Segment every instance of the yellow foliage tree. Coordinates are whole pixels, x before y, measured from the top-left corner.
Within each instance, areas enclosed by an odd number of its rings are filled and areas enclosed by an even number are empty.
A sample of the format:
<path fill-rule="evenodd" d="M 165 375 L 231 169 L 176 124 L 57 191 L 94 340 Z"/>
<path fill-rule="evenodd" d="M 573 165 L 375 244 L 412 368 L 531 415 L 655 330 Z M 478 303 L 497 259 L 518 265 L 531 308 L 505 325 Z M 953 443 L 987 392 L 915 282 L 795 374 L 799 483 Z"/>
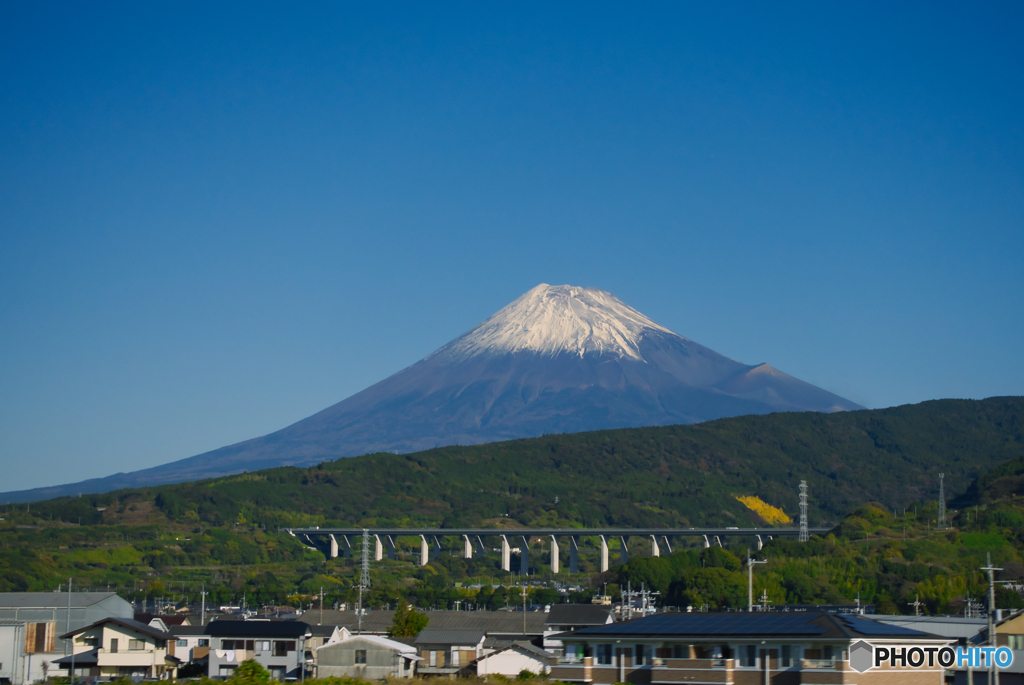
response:
<path fill-rule="evenodd" d="M 756 513 L 769 524 L 778 524 L 791 523 L 792 519 L 781 509 L 771 505 L 763 501 L 758 497 L 753 495 L 734 496 L 735 498 L 745 506 Z"/>

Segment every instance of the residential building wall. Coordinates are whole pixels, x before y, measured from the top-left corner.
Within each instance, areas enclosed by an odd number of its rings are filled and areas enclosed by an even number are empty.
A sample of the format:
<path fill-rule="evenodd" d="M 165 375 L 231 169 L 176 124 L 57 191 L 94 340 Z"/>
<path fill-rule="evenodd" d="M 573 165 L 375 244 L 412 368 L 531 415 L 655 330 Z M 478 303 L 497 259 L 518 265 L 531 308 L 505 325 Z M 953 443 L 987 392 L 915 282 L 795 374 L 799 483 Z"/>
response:
<path fill-rule="evenodd" d="M 514 677 L 525 670 L 538 674 L 547 673 L 550 669 L 549 661 L 538 656 L 529 655 L 513 649 L 508 649 L 479 658 L 476 667 L 476 673 L 480 678 L 489 675 L 504 675 L 510 677 Z"/>
<path fill-rule="evenodd" d="M 681 685 L 695 682 L 746 685 L 815 683 L 821 685 L 842 685 L 848 683 L 863 685 L 941 685 L 945 671 L 939 667 L 928 669 L 899 668 L 891 669 L 888 665 L 862 673 L 849 669 L 847 644 L 826 645 L 820 642 L 797 640 L 788 643 L 788 651 L 775 639 L 767 646 L 760 641 L 745 641 L 699 644 L 685 644 L 651 639 L 634 641 L 607 639 L 584 643 L 567 643 L 568 656 L 562 656 L 551 672 L 552 679 L 598 685 L 625 682 L 641 685 Z M 748 645 L 754 648 L 752 661 L 748 659 Z M 583 658 L 575 648 L 577 644 L 583 645 Z M 826 648 L 831 648 L 833 658 L 827 658 Z"/>
<path fill-rule="evenodd" d="M 236 638 L 225 636 L 210 637 L 208 676 L 213 677 L 230 676 L 241 663 L 248 660 L 255 660 L 267 669 L 275 679 L 282 680 L 288 677 L 297 677 L 301 675 L 299 669 L 302 662 L 299 640 L 290 636 L 283 639 L 270 636 L 256 639 L 244 637 Z"/>

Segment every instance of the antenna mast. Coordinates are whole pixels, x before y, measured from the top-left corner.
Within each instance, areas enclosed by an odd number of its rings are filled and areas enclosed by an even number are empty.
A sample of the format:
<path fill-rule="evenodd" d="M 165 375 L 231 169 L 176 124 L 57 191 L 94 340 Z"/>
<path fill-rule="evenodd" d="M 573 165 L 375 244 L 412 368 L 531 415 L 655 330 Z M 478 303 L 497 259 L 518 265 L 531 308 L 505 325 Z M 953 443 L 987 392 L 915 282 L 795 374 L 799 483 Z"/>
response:
<path fill-rule="evenodd" d="M 807 542 L 809 539 L 807 509 L 808 505 L 807 500 L 807 484 L 805 480 L 801 480 L 799 489 L 800 511 L 800 515 L 799 526 L 800 524 L 799 539 L 800 542 Z"/>
<path fill-rule="evenodd" d="M 939 474 L 940 485 L 938 507 L 937 528 L 941 530 L 946 529 L 946 509 L 944 495 L 944 473 Z"/>

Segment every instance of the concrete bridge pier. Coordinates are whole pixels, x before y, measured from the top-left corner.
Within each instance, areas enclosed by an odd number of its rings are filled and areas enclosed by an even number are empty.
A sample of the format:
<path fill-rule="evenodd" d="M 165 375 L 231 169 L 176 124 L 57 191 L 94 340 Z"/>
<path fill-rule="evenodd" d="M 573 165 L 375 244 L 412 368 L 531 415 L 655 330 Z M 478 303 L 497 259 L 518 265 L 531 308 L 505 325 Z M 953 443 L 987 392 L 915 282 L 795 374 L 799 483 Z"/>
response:
<path fill-rule="evenodd" d="M 578 574 L 578 539 L 574 536 L 569 536 L 569 548 L 570 568 L 569 572 L 572 574 Z"/>
<path fill-rule="evenodd" d="M 628 536 L 620 536 L 621 547 L 620 550 L 620 563 L 624 564 L 628 563 L 629 557 L 628 545 L 627 542 Z"/>
<path fill-rule="evenodd" d="M 524 576 L 529 575 L 529 536 L 523 536 L 523 542 L 520 554 L 520 574 Z"/>
<path fill-rule="evenodd" d="M 757 551 L 761 551 L 763 547 L 763 544 L 762 537 L 759 535 L 756 536 L 757 544 Z"/>
<path fill-rule="evenodd" d="M 512 570 L 512 552 L 509 548 L 509 541 L 508 536 L 502 536 L 502 571 L 508 571 Z"/>
<path fill-rule="evenodd" d="M 722 546 L 721 540 L 720 540 L 719 536 L 715 535 L 714 538 L 715 543 L 721 548 Z"/>
<path fill-rule="evenodd" d="M 600 535 L 601 546 L 600 567 L 600 572 L 607 572 L 609 568 L 609 554 L 607 540 L 604 535 Z"/>
<path fill-rule="evenodd" d="M 340 535 L 341 545 L 341 553 L 343 557 L 348 558 L 352 558 L 352 553 L 351 546 L 349 538 L 345 535 Z"/>
<path fill-rule="evenodd" d="M 476 536 L 477 544 L 477 556 L 482 559 L 486 554 L 486 548 L 483 541 L 481 536 Z"/>
<path fill-rule="evenodd" d="M 390 536 L 386 536 L 387 540 L 388 554 L 388 558 L 392 560 L 396 560 L 396 547 L 393 536 L 388 535 Z"/>
<path fill-rule="evenodd" d="M 471 541 L 468 535 L 463 535 L 464 541 L 464 559 L 473 559 L 473 546 Z"/>
<path fill-rule="evenodd" d="M 662 536 L 664 543 L 665 547 L 670 555 L 673 551 L 670 543 L 669 538 L 667 535 L 663 536 Z"/>
<path fill-rule="evenodd" d="M 333 534 L 329 535 L 330 543 L 330 551 L 329 558 L 337 558 L 338 554 L 339 548 L 337 540 Z"/>
<path fill-rule="evenodd" d="M 559 572 L 559 550 L 558 537 L 553 535 L 551 537 L 550 561 L 552 574 L 557 575 Z"/>
<path fill-rule="evenodd" d="M 660 557 L 660 549 L 658 544 L 656 535 L 651 535 L 652 543 L 652 557 Z"/>
<path fill-rule="evenodd" d="M 427 565 L 429 561 L 429 546 L 426 537 L 427 536 L 420 534 L 421 542 L 420 563 L 421 567 Z"/>
<path fill-rule="evenodd" d="M 383 547 L 382 542 L 378 534 L 374 534 L 374 560 L 378 562 L 382 560 L 383 556 Z"/>
<path fill-rule="evenodd" d="M 707 549 L 711 546 L 707 535 L 703 535 L 703 548 Z"/>

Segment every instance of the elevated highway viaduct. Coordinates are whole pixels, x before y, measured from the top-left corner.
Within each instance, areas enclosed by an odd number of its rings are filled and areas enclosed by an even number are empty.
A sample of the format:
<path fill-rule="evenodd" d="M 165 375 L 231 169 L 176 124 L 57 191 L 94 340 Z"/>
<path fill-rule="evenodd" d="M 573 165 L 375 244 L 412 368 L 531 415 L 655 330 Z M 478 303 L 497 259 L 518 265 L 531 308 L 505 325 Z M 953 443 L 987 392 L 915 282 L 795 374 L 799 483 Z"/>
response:
<path fill-rule="evenodd" d="M 759 550 L 765 540 L 774 537 L 799 537 L 799 528 L 550 528 L 484 529 L 436 528 L 286 528 L 282 530 L 323 551 L 331 558 L 352 555 L 352 545 L 365 534 L 372 540 L 374 560 L 382 560 L 386 550 L 389 558 L 396 558 L 396 538 L 412 536 L 420 538 L 419 565 L 425 565 L 430 561 L 431 547 L 440 552 L 442 538 L 461 538 L 464 558 L 484 555 L 487 549 L 483 539 L 500 539 L 501 569 L 510 572 L 513 545 L 522 540 L 519 552 L 520 574 L 529 575 L 529 538 L 542 537 L 551 539 L 550 562 L 552 573 L 557 574 L 560 569 L 560 551 L 563 544 L 569 548 L 569 573 L 578 573 L 579 538 L 591 537 L 600 538 L 600 568 L 603 573 L 609 569 L 609 540 L 618 538 L 620 542 L 619 562 L 624 563 L 629 559 L 630 538 L 650 538 L 652 556 L 660 556 L 662 545 L 670 554 L 672 538 L 700 538 L 704 546 L 720 545 L 722 537 L 746 537 L 755 540 Z M 808 534 L 823 534 L 830 528 L 808 528 Z"/>

